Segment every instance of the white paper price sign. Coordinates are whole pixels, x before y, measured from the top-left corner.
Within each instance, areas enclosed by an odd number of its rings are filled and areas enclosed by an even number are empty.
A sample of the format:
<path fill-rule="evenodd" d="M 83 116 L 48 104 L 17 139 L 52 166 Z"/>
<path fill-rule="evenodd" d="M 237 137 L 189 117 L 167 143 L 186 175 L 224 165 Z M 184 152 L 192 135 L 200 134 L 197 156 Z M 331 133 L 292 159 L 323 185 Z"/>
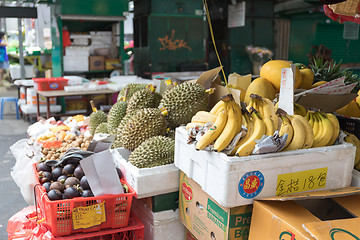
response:
<path fill-rule="evenodd" d="M 294 92 L 295 72 L 296 66 L 291 64 L 291 68 L 282 68 L 281 71 L 281 80 L 280 89 L 279 102 L 278 107 L 282 109 L 288 113 L 289 115 L 293 115 L 294 113 L 294 106 L 293 108 L 294 100 Z"/>

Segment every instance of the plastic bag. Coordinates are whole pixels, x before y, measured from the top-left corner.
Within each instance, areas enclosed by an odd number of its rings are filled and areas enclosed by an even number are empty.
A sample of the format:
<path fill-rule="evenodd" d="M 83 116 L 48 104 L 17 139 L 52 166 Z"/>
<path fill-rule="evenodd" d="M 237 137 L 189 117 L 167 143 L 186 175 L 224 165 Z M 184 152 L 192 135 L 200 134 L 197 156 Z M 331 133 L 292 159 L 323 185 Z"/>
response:
<path fill-rule="evenodd" d="M 11 217 L 8 221 L 7 229 L 8 235 L 8 240 L 54 240 L 54 237 L 47 226 L 42 224 L 38 224 L 37 219 L 36 210 L 35 206 L 30 206 L 23 209 Z"/>
<path fill-rule="evenodd" d="M 30 143 L 28 139 L 21 139 L 10 147 L 12 153 L 16 160 L 16 162 L 11 171 L 10 174 L 15 183 L 17 184 L 20 189 L 22 195 L 26 202 L 31 206 L 34 202 L 34 194 L 33 190 L 36 183 L 36 178 L 33 169 L 32 165 L 38 161 L 42 157 L 41 150 L 41 146 L 37 144 L 32 142 Z"/>

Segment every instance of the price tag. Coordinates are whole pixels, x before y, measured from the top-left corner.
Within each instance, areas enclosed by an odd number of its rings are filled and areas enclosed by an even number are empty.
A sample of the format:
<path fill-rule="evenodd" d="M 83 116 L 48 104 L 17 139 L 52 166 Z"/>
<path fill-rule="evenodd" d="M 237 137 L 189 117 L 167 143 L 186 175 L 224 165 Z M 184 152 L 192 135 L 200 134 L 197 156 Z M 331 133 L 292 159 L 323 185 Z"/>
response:
<path fill-rule="evenodd" d="M 294 106 L 293 108 L 294 100 L 294 90 L 295 74 L 296 66 L 291 64 L 291 68 L 285 68 L 281 69 L 281 82 L 280 87 L 279 102 L 278 107 L 282 109 L 288 113 L 289 115 L 293 115 L 294 113 Z"/>
<path fill-rule="evenodd" d="M 81 229 L 88 228 L 99 225 L 104 222 L 106 222 L 105 206 L 105 202 L 102 202 L 102 203 L 89 206 L 85 207 L 78 207 L 73 209 L 72 213 L 72 217 L 73 229 L 76 230 Z"/>
<path fill-rule="evenodd" d="M 294 193 L 307 191 L 317 189 L 325 188 L 326 185 L 327 173 L 328 168 L 318 168 L 320 169 L 315 169 L 297 172 L 278 175 L 277 181 L 276 192 L 276 196 L 280 196 L 282 195 Z"/>

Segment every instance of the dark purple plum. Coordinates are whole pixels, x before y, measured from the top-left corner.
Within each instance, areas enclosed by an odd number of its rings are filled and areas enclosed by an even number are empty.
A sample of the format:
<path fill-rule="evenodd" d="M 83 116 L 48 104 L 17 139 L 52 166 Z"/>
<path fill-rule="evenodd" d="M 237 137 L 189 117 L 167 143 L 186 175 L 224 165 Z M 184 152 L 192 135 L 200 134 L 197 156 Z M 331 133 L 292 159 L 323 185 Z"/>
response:
<path fill-rule="evenodd" d="M 67 176 L 66 175 L 62 175 L 58 177 L 57 181 L 61 183 L 64 183 L 67 178 Z"/>
<path fill-rule="evenodd" d="M 40 171 L 39 174 L 39 180 L 41 184 L 45 182 L 49 182 L 53 179 L 53 175 L 49 172 L 45 171 Z"/>
<path fill-rule="evenodd" d="M 83 176 L 80 181 L 80 185 L 82 188 L 82 189 L 86 190 L 90 190 L 90 187 L 88 182 L 86 176 Z"/>
<path fill-rule="evenodd" d="M 54 169 L 53 167 L 52 173 L 54 177 L 54 180 L 57 180 L 62 174 L 62 167 L 55 167 Z"/>
<path fill-rule="evenodd" d="M 50 190 L 47 194 L 50 200 L 61 200 L 62 198 L 62 194 L 59 190 L 53 189 L 54 190 Z"/>
<path fill-rule="evenodd" d="M 65 181 L 64 183 L 65 187 L 66 188 L 77 185 L 81 184 L 80 183 L 79 179 L 75 177 L 68 177 Z"/>
<path fill-rule="evenodd" d="M 63 167 L 62 174 L 63 174 L 68 176 L 73 174 L 74 173 L 75 165 L 71 164 L 67 164 Z"/>
<path fill-rule="evenodd" d="M 50 189 L 51 190 L 56 189 L 60 191 L 61 192 L 65 191 L 64 190 L 64 185 L 62 183 L 58 182 L 53 182 L 52 184 L 51 182 Z"/>
<path fill-rule="evenodd" d="M 80 180 L 84 175 L 83 168 L 82 170 L 81 165 L 78 165 L 75 169 L 73 175 L 74 173 L 74 177 L 78 178 Z"/>
<path fill-rule="evenodd" d="M 81 195 L 83 197 L 93 197 L 94 196 L 91 190 L 84 190 Z"/>
<path fill-rule="evenodd" d="M 43 171 L 51 172 L 51 167 L 48 166 L 44 163 L 46 162 L 40 162 L 36 164 L 36 168 L 38 172 Z"/>
<path fill-rule="evenodd" d="M 49 192 L 50 188 L 51 182 L 45 182 L 41 185 L 46 189 L 46 192 Z"/>
<path fill-rule="evenodd" d="M 67 188 L 64 191 L 64 195 L 66 198 L 67 199 L 71 199 L 76 197 L 80 197 L 80 193 L 78 189 L 75 187 L 71 186 Z"/>

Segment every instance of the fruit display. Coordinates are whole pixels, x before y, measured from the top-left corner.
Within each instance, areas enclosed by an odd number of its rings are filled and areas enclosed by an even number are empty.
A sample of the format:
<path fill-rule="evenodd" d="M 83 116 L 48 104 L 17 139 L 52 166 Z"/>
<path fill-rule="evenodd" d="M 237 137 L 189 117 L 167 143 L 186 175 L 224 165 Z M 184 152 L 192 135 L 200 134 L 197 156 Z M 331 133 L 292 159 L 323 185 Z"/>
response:
<path fill-rule="evenodd" d="M 101 110 L 97 110 L 95 109 L 90 115 L 90 120 L 89 124 L 90 130 L 90 134 L 93 135 L 95 134 L 95 129 L 96 131 L 97 126 L 104 122 L 107 122 L 107 117 L 106 113 L 105 113 Z"/>
<path fill-rule="evenodd" d="M 337 110 L 336 109 L 336 113 L 343 115 L 343 116 L 360 118 L 360 98 L 359 93 L 360 95 L 360 89 L 357 94 L 359 95 L 353 100 L 349 103 L 343 107 Z"/>
<path fill-rule="evenodd" d="M 150 88 L 145 88 L 134 93 L 130 99 L 128 101 L 128 105 L 126 111 L 127 113 L 131 113 L 137 110 L 145 108 L 154 108 L 158 106 L 162 97 L 159 93 L 155 92 L 155 88 L 149 89 Z"/>
<path fill-rule="evenodd" d="M 119 92 L 117 100 L 117 102 L 126 101 L 128 101 L 134 93 L 145 88 L 146 88 L 147 85 L 145 84 L 144 84 L 133 83 L 129 84 Z"/>
<path fill-rule="evenodd" d="M 127 103 L 123 101 L 119 101 L 115 103 L 110 109 L 107 117 L 108 131 L 110 134 L 114 134 L 116 130 L 117 127 L 124 116 L 126 115 Z"/>
<path fill-rule="evenodd" d="M 354 164 L 354 168 L 359 171 L 360 171 L 360 141 L 354 134 L 350 133 L 344 131 L 344 132 L 346 135 L 344 139 L 344 141 L 352 144 L 356 147 L 356 151 Z"/>
<path fill-rule="evenodd" d="M 262 77 L 260 77 L 253 80 L 248 87 L 245 94 L 244 102 L 248 105 L 251 100 L 250 95 L 252 94 L 256 94 L 264 98 L 266 98 L 272 100 L 274 99 L 277 92 L 270 81 Z"/>

